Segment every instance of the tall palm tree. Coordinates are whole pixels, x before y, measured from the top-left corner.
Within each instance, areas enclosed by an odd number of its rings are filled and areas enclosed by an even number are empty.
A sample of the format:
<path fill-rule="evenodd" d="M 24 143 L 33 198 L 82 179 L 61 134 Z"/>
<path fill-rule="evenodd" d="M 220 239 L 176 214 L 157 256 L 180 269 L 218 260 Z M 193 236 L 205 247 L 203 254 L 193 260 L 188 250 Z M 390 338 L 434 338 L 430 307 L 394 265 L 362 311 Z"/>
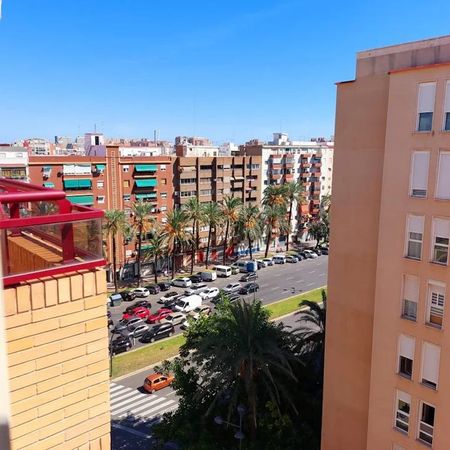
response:
<path fill-rule="evenodd" d="M 248 241 L 249 247 L 249 255 L 251 260 L 252 258 L 253 243 L 257 240 L 260 239 L 262 235 L 262 231 L 261 218 L 259 208 L 253 205 L 245 206 L 240 209 L 238 221 L 236 225 L 237 227 L 237 231 L 241 238 Z"/>
<path fill-rule="evenodd" d="M 112 248 L 113 280 L 116 293 L 118 289 L 117 280 L 116 253 L 116 239 L 118 234 L 123 232 L 126 226 L 126 220 L 124 211 L 118 210 L 106 210 L 105 213 L 105 219 L 104 228 L 106 235 L 112 239 Z"/>
<path fill-rule="evenodd" d="M 288 201 L 289 206 L 288 225 L 289 230 L 287 234 L 286 245 L 286 253 L 289 249 L 289 240 L 292 229 L 291 227 L 292 219 L 293 205 L 296 201 L 297 205 L 301 205 L 305 203 L 304 194 L 305 190 L 302 184 L 299 182 L 294 181 L 294 182 L 287 183 L 284 185 L 285 187 L 286 196 Z"/>
<path fill-rule="evenodd" d="M 175 275 L 176 255 L 183 250 L 184 245 L 192 243 L 192 235 L 185 230 L 188 224 L 188 215 L 184 209 L 175 208 L 167 213 L 166 216 L 167 221 L 164 225 L 164 232 L 166 236 L 168 250 L 172 255 L 172 279 Z"/>
<path fill-rule="evenodd" d="M 268 255 L 269 247 L 274 231 L 276 232 L 280 230 L 280 228 L 286 229 L 286 226 L 284 224 L 280 227 L 281 222 L 286 222 L 286 210 L 284 205 L 279 205 L 275 204 L 273 205 L 265 205 L 262 214 L 263 218 L 266 237 L 266 242 L 265 257 L 269 256 Z"/>
<path fill-rule="evenodd" d="M 157 276 L 158 261 L 161 255 L 165 253 L 167 249 L 167 242 L 166 237 L 162 230 L 158 226 L 158 228 L 155 227 L 152 231 L 150 238 L 148 241 L 148 248 L 144 252 L 144 257 L 149 259 L 153 261 L 153 267 L 155 284 L 159 283 L 158 282 L 158 274 Z"/>
<path fill-rule="evenodd" d="M 197 197 L 191 197 L 188 201 L 184 206 L 188 216 L 188 219 L 192 221 L 192 233 L 195 238 L 192 242 L 191 270 L 191 275 L 193 272 L 194 265 L 195 263 L 196 255 L 199 249 L 199 230 L 200 226 L 204 221 L 205 216 L 204 211 L 203 205 L 199 202 Z"/>
<path fill-rule="evenodd" d="M 208 236 L 206 258 L 206 264 L 205 262 L 206 270 L 208 267 L 209 257 L 210 251 L 212 230 L 215 229 L 215 233 L 217 232 L 216 228 L 222 221 L 222 216 L 220 208 L 217 203 L 209 203 L 204 206 L 205 223 L 207 223 L 209 227 L 208 232 Z"/>
<path fill-rule="evenodd" d="M 277 205 L 281 206 L 282 205 L 286 206 L 287 202 L 286 191 L 285 185 L 268 185 L 265 189 L 263 194 L 263 198 L 262 202 L 263 206 L 270 205 Z"/>
<path fill-rule="evenodd" d="M 149 203 L 145 203 L 141 201 L 132 204 L 132 212 L 134 217 L 133 224 L 133 228 L 137 236 L 138 241 L 137 258 L 136 256 L 137 268 L 137 286 L 140 287 L 141 281 L 141 259 L 142 241 L 142 237 L 144 233 L 148 233 L 153 225 L 154 219 L 150 217 L 151 212 L 153 208 L 153 205 Z"/>
<path fill-rule="evenodd" d="M 237 197 L 226 196 L 223 200 L 222 209 L 222 214 L 224 218 L 226 225 L 225 235 L 223 243 L 223 263 L 225 266 L 226 260 L 226 252 L 227 248 L 229 231 L 234 229 L 234 225 L 235 225 L 239 217 L 239 211 L 242 204 L 241 200 Z"/>

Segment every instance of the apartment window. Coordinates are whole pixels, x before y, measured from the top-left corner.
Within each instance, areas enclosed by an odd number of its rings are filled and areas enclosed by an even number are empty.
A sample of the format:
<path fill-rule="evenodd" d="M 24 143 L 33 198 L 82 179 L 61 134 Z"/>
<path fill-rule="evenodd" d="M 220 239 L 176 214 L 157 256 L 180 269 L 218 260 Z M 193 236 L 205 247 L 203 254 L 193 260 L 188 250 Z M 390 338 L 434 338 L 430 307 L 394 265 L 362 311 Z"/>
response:
<path fill-rule="evenodd" d="M 189 179 L 182 179 L 180 180 L 180 184 L 191 184 L 196 183 L 196 178 L 191 178 Z"/>
<path fill-rule="evenodd" d="M 129 202 L 131 199 L 131 195 L 123 195 L 123 201 L 125 202 Z"/>
<path fill-rule="evenodd" d="M 415 276 L 409 275 L 405 275 L 403 279 L 403 289 L 402 312 L 402 317 L 409 320 L 416 321 L 417 317 L 417 308 L 419 296 L 419 278 Z"/>
<path fill-rule="evenodd" d="M 444 124 L 443 129 L 446 131 L 450 131 L 450 81 L 447 81 L 446 84 L 445 100 L 444 105 Z"/>
<path fill-rule="evenodd" d="M 413 364 L 415 344 L 415 339 L 412 337 L 404 335 L 400 335 L 399 340 L 399 356 L 398 373 L 406 378 L 411 379 L 412 377 Z"/>
<path fill-rule="evenodd" d="M 395 427 L 398 429 L 408 433 L 409 429 L 410 408 L 411 404 L 411 396 L 406 393 L 401 391 L 397 391 L 396 405 L 395 422 Z"/>
<path fill-rule="evenodd" d="M 448 252 L 450 233 L 450 220 L 440 219 L 433 219 L 433 240 L 432 257 L 432 261 L 438 263 L 447 265 L 448 260 Z"/>
<path fill-rule="evenodd" d="M 436 85 L 435 81 L 430 83 L 423 83 L 419 84 L 418 101 L 417 131 L 427 132 L 432 130 L 433 112 L 434 112 L 435 98 Z"/>
<path fill-rule="evenodd" d="M 123 172 L 129 172 L 129 165 L 123 165 L 122 168 Z"/>
<path fill-rule="evenodd" d="M 436 190 L 436 198 L 441 199 L 450 199 L 450 179 L 449 175 L 450 171 L 450 152 L 440 152 L 439 157 L 438 178 Z"/>
<path fill-rule="evenodd" d="M 162 212 L 167 210 L 167 207 L 165 206 L 161 206 L 160 209 L 161 213 Z"/>
<path fill-rule="evenodd" d="M 163 185 L 167 185 L 167 179 L 165 178 L 161 178 L 160 181 L 161 184 Z"/>
<path fill-rule="evenodd" d="M 212 190 L 200 190 L 200 195 L 204 196 L 209 195 L 213 194 L 212 193 Z"/>
<path fill-rule="evenodd" d="M 410 188 L 410 195 L 414 197 L 426 197 L 427 193 L 428 176 L 429 162 L 430 152 L 414 152 L 412 155 L 411 167 Z"/>
<path fill-rule="evenodd" d="M 211 170 L 212 168 L 212 166 L 210 165 L 200 165 L 200 170 Z"/>
<path fill-rule="evenodd" d="M 125 188 L 129 188 L 130 186 L 130 180 L 124 180 L 123 183 L 123 187 Z"/>
<path fill-rule="evenodd" d="M 99 189 L 103 189 L 104 187 L 104 182 L 102 181 L 97 181 L 97 188 Z"/>
<path fill-rule="evenodd" d="M 432 446 L 433 440 L 434 429 L 435 413 L 435 408 L 432 406 L 424 402 L 421 402 L 421 407 L 418 434 L 418 439 Z"/>
<path fill-rule="evenodd" d="M 438 383 L 440 360 L 440 347 L 436 345 L 426 342 L 424 342 L 422 346 L 422 356 L 421 381 L 424 385 L 433 389 L 437 388 Z"/>
<path fill-rule="evenodd" d="M 161 172 L 162 171 L 166 171 L 166 164 L 160 164 L 159 168 Z"/>
<path fill-rule="evenodd" d="M 430 282 L 428 290 L 428 298 L 427 319 L 427 323 L 431 324 L 439 328 L 443 327 L 442 326 L 445 303 L 445 284 L 436 282 Z"/>
<path fill-rule="evenodd" d="M 167 192 L 161 192 L 160 194 L 160 198 L 162 199 L 166 199 L 167 197 Z"/>
<path fill-rule="evenodd" d="M 100 205 L 101 204 L 105 203 L 105 196 L 97 196 L 97 201 Z"/>
<path fill-rule="evenodd" d="M 213 180 L 212 179 L 211 177 L 203 177 L 205 178 L 200 178 L 200 183 L 209 183 Z"/>
<path fill-rule="evenodd" d="M 407 221 L 407 243 L 406 256 L 410 258 L 417 259 L 421 259 L 422 242 L 423 236 L 424 221 L 424 217 L 422 216 L 409 215 Z"/>

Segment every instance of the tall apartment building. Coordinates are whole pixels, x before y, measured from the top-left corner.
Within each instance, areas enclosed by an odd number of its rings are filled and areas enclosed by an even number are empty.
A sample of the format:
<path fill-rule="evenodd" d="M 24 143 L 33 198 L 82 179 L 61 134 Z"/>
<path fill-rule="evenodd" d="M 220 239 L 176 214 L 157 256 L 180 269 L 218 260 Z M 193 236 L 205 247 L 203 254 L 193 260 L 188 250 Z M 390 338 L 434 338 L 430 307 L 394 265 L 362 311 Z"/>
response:
<path fill-rule="evenodd" d="M 427 448 L 446 450 L 450 448 L 450 353 L 450 317 L 447 297 L 450 291 L 449 247 L 450 237 L 450 36 L 361 52 L 357 54 L 356 79 L 338 84 L 333 193 L 333 210 L 329 267 L 329 298 L 327 322 L 322 450 L 417 450 Z"/>

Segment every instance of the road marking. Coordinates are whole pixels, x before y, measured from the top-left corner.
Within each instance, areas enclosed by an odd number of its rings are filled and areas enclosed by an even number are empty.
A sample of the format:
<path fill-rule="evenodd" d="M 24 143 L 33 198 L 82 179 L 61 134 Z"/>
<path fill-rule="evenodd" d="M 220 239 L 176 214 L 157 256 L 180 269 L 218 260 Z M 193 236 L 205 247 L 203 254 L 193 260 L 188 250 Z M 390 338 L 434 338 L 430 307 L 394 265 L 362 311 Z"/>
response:
<path fill-rule="evenodd" d="M 155 407 L 148 408 L 148 405 L 144 405 L 134 409 L 132 412 L 135 415 L 141 416 L 145 416 L 147 417 L 151 415 L 154 415 L 155 411 L 156 411 L 169 405 L 171 405 L 175 402 L 173 400 L 169 400 L 165 402 L 160 404 Z M 122 417 L 122 415 L 118 417 Z"/>
<path fill-rule="evenodd" d="M 277 286 L 270 288 L 270 291 L 274 291 L 280 288 Z"/>
<path fill-rule="evenodd" d="M 149 439 L 153 436 L 150 434 L 146 434 L 130 428 L 118 424 L 112 423 L 111 426 L 115 428 L 129 433 L 142 438 L 147 439 Z"/>
<path fill-rule="evenodd" d="M 313 274 L 317 271 L 314 270 L 307 273 L 312 274 Z"/>
<path fill-rule="evenodd" d="M 314 282 L 310 282 L 312 283 L 309 283 L 305 286 L 311 286 L 315 284 Z"/>
<path fill-rule="evenodd" d="M 110 392 L 114 392 L 115 390 L 123 388 L 123 386 L 121 385 L 116 384 L 112 383 L 110 385 Z"/>
<path fill-rule="evenodd" d="M 117 391 L 113 394 L 110 397 L 112 402 L 119 400 L 128 396 L 134 391 L 134 389 L 129 388 L 119 391 Z"/>
<path fill-rule="evenodd" d="M 141 399 L 144 394 L 138 392 L 133 395 L 126 398 L 124 400 L 120 399 L 113 399 L 111 403 L 113 409 L 114 408 L 118 406 L 121 406 L 139 399 L 140 397 Z"/>
<path fill-rule="evenodd" d="M 136 410 L 136 406 L 140 405 L 144 403 L 148 403 L 144 406 L 148 407 L 151 404 L 155 404 L 165 400 L 165 397 L 160 397 L 153 400 L 149 400 L 149 399 L 146 395 L 142 394 L 145 397 L 140 400 L 136 401 L 131 405 L 122 406 L 124 405 L 122 404 L 116 405 L 111 409 L 111 413 L 114 415 L 119 415 L 117 414 L 124 412 L 122 411 L 127 411 L 127 413 L 132 413 Z"/>

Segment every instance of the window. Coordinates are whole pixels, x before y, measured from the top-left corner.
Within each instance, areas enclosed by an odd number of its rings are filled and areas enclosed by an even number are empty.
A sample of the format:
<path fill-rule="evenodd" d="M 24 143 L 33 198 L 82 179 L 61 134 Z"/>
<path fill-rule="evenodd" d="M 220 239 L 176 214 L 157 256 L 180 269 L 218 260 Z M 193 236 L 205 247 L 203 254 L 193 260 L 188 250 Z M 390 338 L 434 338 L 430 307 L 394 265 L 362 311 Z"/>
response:
<path fill-rule="evenodd" d="M 433 440 L 434 427 L 435 413 L 435 408 L 427 403 L 422 402 L 421 405 L 420 419 L 419 422 L 418 439 L 432 446 Z"/>
<path fill-rule="evenodd" d="M 75 164 L 64 164 L 63 167 L 63 174 L 66 175 L 91 175 L 91 165 Z"/>
<path fill-rule="evenodd" d="M 450 172 L 450 152 L 440 152 L 439 157 L 438 179 L 437 183 L 436 192 L 436 198 L 441 199 L 450 199 L 450 178 L 448 175 Z"/>
<path fill-rule="evenodd" d="M 167 207 L 165 206 L 161 206 L 160 209 L 161 213 L 162 212 L 167 210 Z"/>
<path fill-rule="evenodd" d="M 422 355 L 421 382 L 428 387 L 435 389 L 437 388 L 439 374 L 440 356 L 440 347 L 430 343 L 424 342 L 422 346 Z"/>
<path fill-rule="evenodd" d="M 130 186 L 130 180 L 124 180 L 123 183 L 123 187 L 125 188 L 129 188 Z"/>
<path fill-rule="evenodd" d="M 196 178 L 190 178 L 188 179 L 182 179 L 180 180 L 180 184 L 191 184 L 196 183 Z"/>
<path fill-rule="evenodd" d="M 162 185 L 167 185 L 167 179 L 165 178 L 161 178 L 160 181 Z"/>
<path fill-rule="evenodd" d="M 160 164 L 159 169 L 160 167 L 160 171 L 166 171 L 166 164 Z"/>
<path fill-rule="evenodd" d="M 438 263 L 447 265 L 448 260 L 448 250 L 450 234 L 450 220 L 440 219 L 433 219 L 433 240 L 432 257 L 432 261 Z"/>
<path fill-rule="evenodd" d="M 97 181 L 97 188 L 102 189 L 104 188 L 104 182 L 102 181 Z"/>
<path fill-rule="evenodd" d="M 123 195 L 123 201 L 125 202 L 129 202 L 131 198 L 131 195 Z"/>
<path fill-rule="evenodd" d="M 129 165 L 123 165 L 122 168 L 123 172 L 129 172 Z"/>
<path fill-rule="evenodd" d="M 443 114 L 444 118 L 444 122 L 443 129 L 446 131 L 450 131 L 450 81 L 446 81 L 446 88 L 444 106 L 444 112 Z"/>
<path fill-rule="evenodd" d="M 411 379 L 412 377 L 413 364 L 415 344 L 415 339 L 412 337 L 404 335 L 400 335 L 399 340 L 399 358 L 398 373 L 406 378 Z"/>
<path fill-rule="evenodd" d="M 424 221 L 424 217 L 422 216 L 409 215 L 407 222 L 407 243 L 406 256 L 410 258 L 417 259 L 421 259 L 422 242 L 423 236 Z"/>
<path fill-rule="evenodd" d="M 200 170 L 211 170 L 212 168 L 212 166 L 210 165 L 200 165 Z"/>
<path fill-rule="evenodd" d="M 105 196 L 97 196 L 97 202 L 101 204 L 105 203 Z"/>
<path fill-rule="evenodd" d="M 401 391 L 397 391 L 396 405 L 395 422 L 395 427 L 407 433 L 408 433 L 409 429 L 409 421 L 411 401 L 411 396 L 408 394 Z"/>
<path fill-rule="evenodd" d="M 432 130 L 433 112 L 434 112 L 435 98 L 436 82 L 432 82 L 430 83 L 423 83 L 419 84 L 418 101 L 417 131 L 423 131 L 427 132 Z"/>
<path fill-rule="evenodd" d="M 402 317 L 409 320 L 416 321 L 417 317 L 417 307 L 419 296 L 419 278 L 415 276 L 409 275 L 405 275 L 403 281 L 403 289 L 402 312 Z"/>
<path fill-rule="evenodd" d="M 200 195 L 210 195 L 212 194 L 212 190 L 200 190 Z"/>
<path fill-rule="evenodd" d="M 428 176 L 429 162 L 430 152 L 414 152 L 412 155 L 411 167 L 410 190 L 410 195 L 413 197 L 426 197 L 427 193 Z"/>
<path fill-rule="evenodd" d="M 160 194 L 160 198 L 162 199 L 166 199 L 167 197 L 167 192 L 161 192 Z"/>
<path fill-rule="evenodd" d="M 445 284 L 437 282 L 430 282 L 428 290 L 428 298 L 427 319 L 427 323 L 431 324 L 439 328 L 443 327 L 442 326 L 445 301 Z"/>

